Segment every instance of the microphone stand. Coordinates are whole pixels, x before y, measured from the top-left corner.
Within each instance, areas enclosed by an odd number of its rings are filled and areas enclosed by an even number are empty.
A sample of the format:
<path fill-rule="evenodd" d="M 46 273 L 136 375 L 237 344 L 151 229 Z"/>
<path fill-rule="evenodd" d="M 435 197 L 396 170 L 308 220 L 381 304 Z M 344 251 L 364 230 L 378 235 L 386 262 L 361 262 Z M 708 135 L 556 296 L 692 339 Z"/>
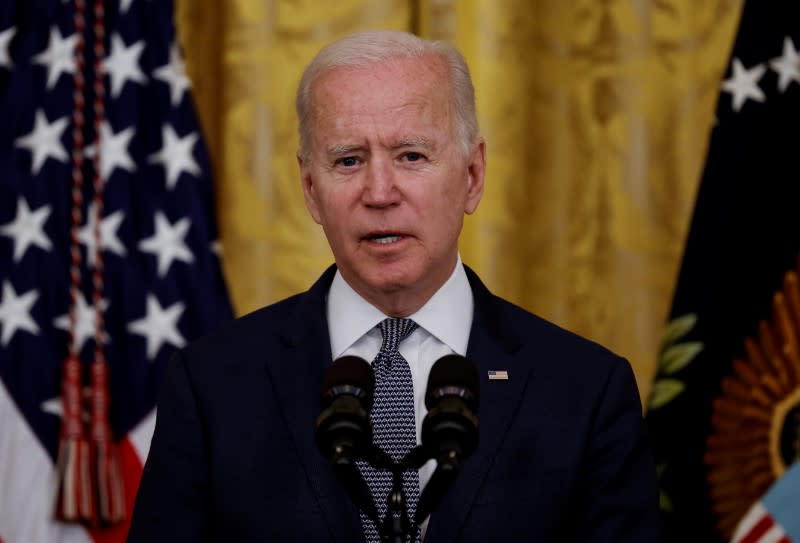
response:
<path fill-rule="evenodd" d="M 371 445 L 362 457 L 375 469 L 391 471 L 393 483 L 387 499 L 386 515 L 382 523 L 378 517 L 376 506 L 362 475 L 353 462 L 334 462 L 335 471 L 345 485 L 351 489 L 351 500 L 374 522 L 382 541 L 390 543 L 406 543 L 408 535 L 416 535 L 416 531 L 425 519 L 439 504 L 444 496 L 445 492 L 457 475 L 459 462 L 456 458 L 437 458 L 435 452 L 423 445 L 419 445 L 413 449 L 399 462 L 395 461 L 380 448 Z M 407 502 L 403 489 L 403 472 L 408 469 L 418 469 L 433 457 L 437 459 L 437 466 L 425 490 L 420 497 L 412 524 L 408 514 Z"/>
<path fill-rule="evenodd" d="M 403 472 L 408 469 L 419 469 L 427 460 L 428 456 L 424 447 L 420 445 L 411 450 L 400 462 L 394 461 L 391 457 L 378 447 L 372 446 L 364 458 L 376 469 L 388 470 L 392 472 L 392 487 L 387 498 L 387 512 L 382 524 L 375 522 L 382 540 L 392 543 L 406 543 L 407 537 L 411 534 L 415 535 L 418 528 L 418 522 L 412 526 L 409 518 L 406 499 L 403 489 Z"/>
<path fill-rule="evenodd" d="M 335 475 L 348 492 L 353 503 L 362 511 L 378 526 L 379 524 L 378 514 L 374 504 L 374 500 L 355 462 L 348 459 L 333 460 L 332 465 Z"/>
<path fill-rule="evenodd" d="M 393 469 L 393 486 L 388 498 L 388 503 L 387 514 L 384 520 L 383 533 L 383 537 L 388 539 L 393 543 L 406 543 L 406 538 L 409 533 L 409 524 L 406 499 L 403 491 L 402 476 L 403 470 Z"/>

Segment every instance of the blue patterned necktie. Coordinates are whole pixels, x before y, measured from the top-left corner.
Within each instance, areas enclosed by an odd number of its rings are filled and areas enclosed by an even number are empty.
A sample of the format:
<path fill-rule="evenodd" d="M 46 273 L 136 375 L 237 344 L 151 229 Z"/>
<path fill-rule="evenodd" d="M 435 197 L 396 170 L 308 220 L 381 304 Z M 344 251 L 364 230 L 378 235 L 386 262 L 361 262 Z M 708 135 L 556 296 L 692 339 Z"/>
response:
<path fill-rule="evenodd" d="M 413 332 L 418 325 L 410 319 L 387 318 L 379 324 L 383 337 L 382 346 L 372 365 L 376 382 L 374 403 L 371 412 L 373 424 L 373 443 L 397 462 L 417 445 L 412 376 L 408 363 L 401 355 L 398 349 L 399 343 Z M 393 483 L 392 473 L 387 470 L 376 470 L 363 461 L 359 461 L 358 466 L 373 496 L 379 517 L 383 520 L 387 511 L 387 499 Z M 419 477 L 417 469 L 408 469 L 403 474 L 403 487 L 410 521 L 412 524 L 420 492 Z M 379 533 L 373 521 L 362 512 L 360 517 L 367 543 L 380 543 Z M 411 540 L 419 542 L 419 529 Z"/>

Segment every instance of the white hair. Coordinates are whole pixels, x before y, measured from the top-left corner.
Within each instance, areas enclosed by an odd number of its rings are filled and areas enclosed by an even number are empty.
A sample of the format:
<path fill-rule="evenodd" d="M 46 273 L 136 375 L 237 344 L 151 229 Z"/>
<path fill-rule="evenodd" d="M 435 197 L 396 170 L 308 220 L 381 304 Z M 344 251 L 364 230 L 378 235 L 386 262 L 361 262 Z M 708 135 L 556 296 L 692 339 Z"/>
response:
<path fill-rule="evenodd" d="M 446 42 L 425 40 L 409 33 L 392 31 L 370 31 L 352 34 L 325 47 L 315 56 L 303 73 L 296 96 L 296 109 L 299 123 L 300 155 L 305 160 L 310 159 L 312 99 L 312 88 L 317 79 L 326 72 L 341 67 L 363 67 L 392 60 L 433 56 L 440 58 L 447 67 L 452 90 L 457 136 L 466 156 L 478 135 L 478 125 L 475 108 L 474 89 L 467 64 L 460 52 Z"/>

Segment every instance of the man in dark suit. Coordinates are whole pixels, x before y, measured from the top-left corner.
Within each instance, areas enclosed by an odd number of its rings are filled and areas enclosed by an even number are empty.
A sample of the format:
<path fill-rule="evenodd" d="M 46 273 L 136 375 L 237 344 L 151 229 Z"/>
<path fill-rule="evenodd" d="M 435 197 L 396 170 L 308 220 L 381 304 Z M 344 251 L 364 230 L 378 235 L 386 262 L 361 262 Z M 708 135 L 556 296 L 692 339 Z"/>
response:
<path fill-rule="evenodd" d="M 476 211 L 484 188 L 485 143 L 478 133 L 471 80 L 464 59 L 451 47 L 400 33 L 378 32 L 352 35 L 322 50 L 305 71 L 297 96 L 301 140 L 298 157 L 305 200 L 312 218 L 322 226 L 337 262 L 307 291 L 244 317 L 179 352 L 171 364 L 163 386 L 155 432 L 137 500 L 129 542 L 228 541 L 378 541 L 375 525 L 357 510 L 314 443 L 314 428 L 323 374 L 332 361 L 346 354 L 372 360 L 377 378 L 373 413 L 375 443 L 394 454 L 415 446 L 426 411 L 423 399 L 432 364 L 446 353 L 465 355 L 475 364 L 480 380 L 480 442 L 438 507 L 412 538 L 432 543 L 500 541 L 650 543 L 657 540 L 657 485 L 633 373 L 626 361 L 491 294 L 475 274 L 461 263 L 457 243 L 464 215 Z M 412 511 L 435 466 L 431 463 L 404 474 L 403 485 Z M 387 494 L 376 471 L 360 467 L 379 504 Z"/>

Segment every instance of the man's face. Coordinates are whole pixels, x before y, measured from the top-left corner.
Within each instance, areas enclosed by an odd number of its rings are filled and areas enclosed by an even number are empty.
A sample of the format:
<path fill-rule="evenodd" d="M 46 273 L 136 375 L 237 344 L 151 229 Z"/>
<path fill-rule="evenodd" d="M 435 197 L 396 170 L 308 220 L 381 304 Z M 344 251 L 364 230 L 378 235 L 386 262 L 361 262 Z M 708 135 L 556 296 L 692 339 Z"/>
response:
<path fill-rule="evenodd" d="M 409 314 L 423 305 L 450 276 L 457 260 L 457 240 L 465 214 L 474 212 L 482 195 L 485 152 L 483 140 L 473 143 L 467 157 L 456 135 L 450 85 L 444 63 L 436 57 L 401 59 L 361 68 L 338 68 L 322 74 L 313 87 L 311 120 L 310 159 L 299 161 L 306 203 L 312 216 L 323 228 L 342 276 L 359 294 L 389 315 Z"/>

